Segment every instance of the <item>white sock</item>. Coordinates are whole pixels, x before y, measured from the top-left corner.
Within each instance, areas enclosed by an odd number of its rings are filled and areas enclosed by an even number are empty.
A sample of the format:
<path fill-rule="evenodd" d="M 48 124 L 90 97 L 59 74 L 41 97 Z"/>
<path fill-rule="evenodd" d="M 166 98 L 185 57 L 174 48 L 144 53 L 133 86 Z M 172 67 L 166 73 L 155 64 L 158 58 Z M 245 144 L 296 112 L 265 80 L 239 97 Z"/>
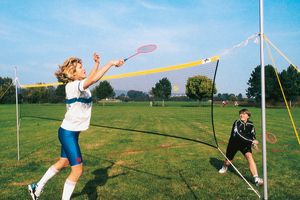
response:
<path fill-rule="evenodd" d="M 46 172 L 39 182 L 36 184 L 38 185 L 36 189 L 35 195 L 38 196 L 40 196 L 40 194 L 43 188 L 47 182 L 49 180 L 55 175 L 59 172 L 54 166 L 51 166 Z"/>
<path fill-rule="evenodd" d="M 67 179 L 66 178 L 66 182 L 65 182 L 63 191 L 62 200 L 68 200 L 70 199 L 73 192 L 75 188 L 76 184 L 76 182 L 71 181 Z"/>

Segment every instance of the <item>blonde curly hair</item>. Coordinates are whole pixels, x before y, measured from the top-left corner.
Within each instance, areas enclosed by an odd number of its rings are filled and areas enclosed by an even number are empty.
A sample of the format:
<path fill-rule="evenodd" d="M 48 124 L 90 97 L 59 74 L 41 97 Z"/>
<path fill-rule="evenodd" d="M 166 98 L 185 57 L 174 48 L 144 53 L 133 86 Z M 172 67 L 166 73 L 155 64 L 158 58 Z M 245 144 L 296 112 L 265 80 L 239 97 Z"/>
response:
<path fill-rule="evenodd" d="M 55 76 L 57 77 L 58 81 L 65 83 L 67 83 L 75 80 L 75 77 L 76 67 L 78 63 L 82 64 L 82 60 L 78 58 L 74 57 L 71 57 L 64 61 L 65 62 L 61 65 L 59 65 L 59 69 L 55 72 Z"/>

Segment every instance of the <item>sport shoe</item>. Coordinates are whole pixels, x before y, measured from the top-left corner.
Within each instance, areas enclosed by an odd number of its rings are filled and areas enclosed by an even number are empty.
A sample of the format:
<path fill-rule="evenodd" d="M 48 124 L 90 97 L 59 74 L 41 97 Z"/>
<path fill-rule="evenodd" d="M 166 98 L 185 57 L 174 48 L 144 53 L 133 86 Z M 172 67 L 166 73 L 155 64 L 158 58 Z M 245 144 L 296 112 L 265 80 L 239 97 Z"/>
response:
<path fill-rule="evenodd" d="M 37 184 L 35 183 L 28 185 L 28 190 L 33 200 L 38 200 L 38 196 L 36 196 L 35 191 L 36 193 Z"/>
<path fill-rule="evenodd" d="M 223 174 L 227 172 L 228 168 L 228 166 L 223 165 L 221 169 L 219 171 L 220 174 Z"/>
<path fill-rule="evenodd" d="M 255 177 L 254 180 L 256 186 L 262 186 L 263 184 L 263 179 L 258 177 Z"/>

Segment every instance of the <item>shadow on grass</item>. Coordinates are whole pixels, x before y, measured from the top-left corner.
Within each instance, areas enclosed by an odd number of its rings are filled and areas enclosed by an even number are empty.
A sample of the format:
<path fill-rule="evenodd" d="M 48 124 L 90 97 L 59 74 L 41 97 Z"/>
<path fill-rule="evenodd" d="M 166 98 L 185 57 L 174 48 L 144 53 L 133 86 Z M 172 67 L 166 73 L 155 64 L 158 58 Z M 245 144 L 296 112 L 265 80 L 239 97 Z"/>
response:
<path fill-rule="evenodd" d="M 170 180 L 173 178 L 169 177 L 163 176 L 149 172 L 138 169 L 137 169 L 130 167 L 127 166 L 122 164 L 118 164 L 119 167 L 120 165 L 120 167 L 128 170 L 131 171 L 138 173 L 141 173 L 146 175 L 153 176 L 157 178 L 162 179 Z M 115 165 L 115 161 L 111 160 L 104 159 L 90 154 L 84 153 L 82 154 L 89 156 L 87 157 L 91 157 L 97 160 L 100 160 L 113 164 L 111 165 Z"/>
<path fill-rule="evenodd" d="M 122 175 L 125 175 L 125 173 L 121 173 L 116 175 L 110 176 L 108 175 L 108 171 L 113 167 L 114 163 L 111 163 L 110 165 L 104 168 L 96 169 L 91 173 L 95 175 L 94 178 L 88 181 L 83 188 L 80 193 L 74 193 L 72 196 L 73 198 L 76 197 L 83 195 L 87 195 L 88 199 L 89 200 L 95 200 L 99 198 L 97 190 L 97 186 L 98 187 L 104 186 L 107 183 L 108 179 L 112 179 Z"/>
<path fill-rule="evenodd" d="M 219 170 L 222 166 L 224 162 L 224 160 L 219 160 L 221 159 L 211 157 L 209 162 L 210 162 L 211 165 L 217 170 Z"/>
<path fill-rule="evenodd" d="M 193 196 L 194 199 L 197 200 L 199 199 L 195 193 L 191 186 L 184 177 L 181 172 L 182 171 L 179 171 L 179 175 L 182 180 L 190 191 Z"/>
<path fill-rule="evenodd" d="M 114 165 L 118 165 L 120 167 L 129 171 L 132 171 L 137 173 L 141 173 L 145 175 L 153 176 L 157 178 L 162 179 L 170 180 L 173 178 L 169 177 L 166 177 L 149 172 L 141 170 L 126 166 L 127 165 L 116 164 L 116 162 L 111 160 L 104 159 L 93 155 L 84 153 L 84 155 L 88 156 L 100 161 L 104 161 L 110 163 L 109 166 L 95 170 L 92 173 L 95 175 L 93 179 L 89 180 L 81 191 L 80 193 L 75 193 L 71 196 L 74 198 L 79 196 L 86 195 L 88 196 L 88 200 L 93 200 L 100 199 L 98 195 L 97 188 L 105 185 L 109 179 L 111 179 L 124 175 L 128 174 L 128 172 L 122 173 L 116 175 L 110 176 L 109 177 L 108 172 Z"/>
<path fill-rule="evenodd" d="M 153 135 L 157 135 L 167 137 L 179 139 L 199 143 L 215 148 L 217 148 L 217 147 L 211 144 L 198 140 L 188 138 L 179 136 L 171 135 L 163 133 L 156 132 L 152 131 L 140 130 L 125 128 L 117 127 L 107 126 L 103 125 L 91 124 L 91 126 L 105 128 L 120 130 L 128 131 L 133 132 L 149 134 Z"/>
<path fill-rule="evenodd" d="M 209 146 L 213 148 L 217 148 L 216 146 L 199 140 L 183 137 L 179 136 L 171 135 L 168 134 L 151 131 L 143 130 L 139 130 L 126 128 L 109 126 L 103 125 L 94 124 L 90 124 L 91 126 L 96 127 L 112 129 L 119 130 L 128 131 L 132 132 L 148 134 L 161 136 L 166 137 L 167 137 L 184 140 L 198 143 Z M 32 118 L 48 120 L 57 121 L 63 121 L 60 119 L 50 118 L 46 117 L 28 116 L 23 116 L 26 118 Z"/>
<path fill-rule="evenodd" d="M 222 168 L 222 166 L 224 162 L 224 160 L 216 159 L 218 158 L 212 158 L 211 156 L 210 160 L 210 164 L 214 167 L 215 167 L 217 171 Z M 229 170 L 230 173 L 236 174 L 235 175 L 242 179 L 240 175 L 235 171 L 237 170 L 234 170 L 232 166 L 229 166 L 228 169 L 227 174 Z M 248 176 L 245 176 L 243 175 L 246 180 L 251 183 L 252 182 L 253 184 L 253 179 L 252 177 L 247 175 Z M 247 162 L 246 159 L 245 162 Z"/>
<path fill-rule="evenodd" d="M 210 160 L 210 164 L 214 167 L 215 167 L 217 171 L 221 169 L 223 165 L 224 161 L 225 160 L 219 160 L 221 159 L 211 157 Z M 229 172 L 233 173 L 238 176 L 240 177 L 238 173 L 234 170 L 232 166 L 229 166 L 228 169 Z"/>

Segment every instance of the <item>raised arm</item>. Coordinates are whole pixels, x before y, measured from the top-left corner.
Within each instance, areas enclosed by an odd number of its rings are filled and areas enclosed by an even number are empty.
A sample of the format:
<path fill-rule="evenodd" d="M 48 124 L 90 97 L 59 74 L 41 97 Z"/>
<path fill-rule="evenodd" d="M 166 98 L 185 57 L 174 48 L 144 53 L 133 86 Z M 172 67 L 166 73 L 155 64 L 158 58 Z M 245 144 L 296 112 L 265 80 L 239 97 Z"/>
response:
<path fill-rule="evenodd" d="M 118 60 L 114 60 L 110 61 L 105 65 L 99 69 L 98 69 L 96 61 L 93 69 L 89 76 L 87 77 L 85 82 L 84 83 L 83 88 L 86 89 L 90 86 L 95 83 L 102 78 L 105 73 L 113 66 L 119 67 L 124 64 L 124 60 L 122 59 Z M 96 65 L 96 69 L 94 69 L 95 67 Z M 98 64 L 99 66 L 99 63 Z"/>
<path fill-rule="evenodd" d="M 99 67 L 100 63 L 100 56 L 98 54 L 94 53 L 93 55 L 93 59 L 95 63 L 93 67 L 91 72 L 90 72 L 89 76 L 93 76 L 95 74 Z"/>

